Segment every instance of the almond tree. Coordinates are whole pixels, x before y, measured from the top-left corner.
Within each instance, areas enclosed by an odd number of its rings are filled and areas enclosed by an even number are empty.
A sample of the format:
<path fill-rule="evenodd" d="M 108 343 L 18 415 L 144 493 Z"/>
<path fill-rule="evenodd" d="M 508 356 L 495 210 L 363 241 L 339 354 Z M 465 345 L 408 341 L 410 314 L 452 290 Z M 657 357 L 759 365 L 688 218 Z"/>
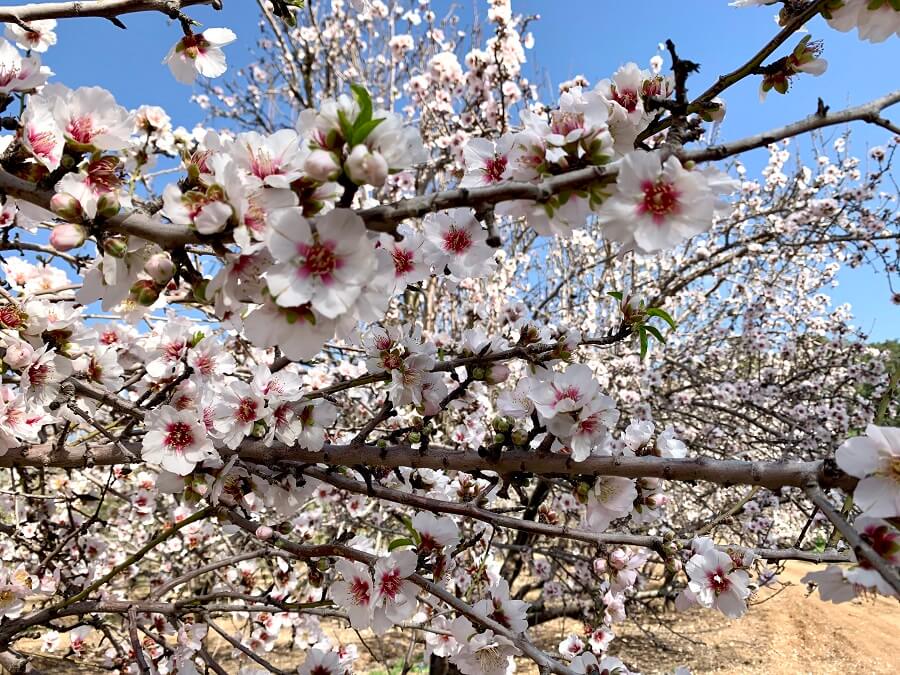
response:
<path fill-rule="evenodd" d="M 796 35 L 814 16 L 872 42 L 900 36 L 900 7 L 894 1 L 820 0 L 733 3 L 780 6 L 778 30 L 744 64 L 693 95 L 703 81 L 684 44 L 652 57 L 646 70 L 630 62 L 596 84 L 576 75 L 551 96 L 529 81 L 525 68 L 531 18 L 514 14 L 509 0 L 489 0 L 486 23 L 437 16 L 427 2 L 261 0 L 258 60 L 233 73 L 235 28 L 197 26 L 189 10 L 222 0 L 110 0 L 30 4 L 0 9 L 7 36 L 0 44 L 2 238 L 0 448 L 5 515 L 0 523 L 0 664 L 12 672 L 40 672 L 24 638 L 40 638 L 43 650 L 118 673 L 285 672 L 271 653 L 289 637 L 288 669 L 311 674 L 350 672 L 359 654 L 357 643 L 338 644 L 324 629 L 330 625 L 404 636 L 410 646 L 383 669 L 428 658 L 434 672 L 507 673 L 517 658 L 532 661 L 541 673 L 632 672 L 615 654 L 615 624 L 641 618 L 646 603 L 714 609 L 734 619 L 778 591 L 783 564 L 796 559 L 823 566 L 804 578 L 828 601 L 900 594 L 900 435 L 895 426 L 899 372 L 826 294 L 841 267 L 873 266 L 893 293 L 897 272 L 897 189 L 891 170 L 900 135 L 888 112 L 900 90 L 840 111 L 824 105 L 806 119 L 740 139 L 717 139 L 730 86 L 757 77 L 762 96 L 824 71 L 823 42 Z M 178 83 L 202 81 L 209 124 L 187 132 L 156 106 L 127 110 L 101 87 L 68 88 L 52 76 L 56 21 L 102 17 L 121 27 L 132 12 L 160 12 L 182 31 L 159 50 Z M 554 651 L 534 643 L 530 628 L 567 615 L 584 623 Z M 851 154 L 848 123 L 876 124 L 886 139 L 861 159 Z M 766 147 L 770 158 L 760 177 L 750 176 L 739 155 Z M 228 665 L 212 656 L 213 639 L 233 648 Z M 793 152 L 795 137 L 808 135 L 813 153 Z"/>

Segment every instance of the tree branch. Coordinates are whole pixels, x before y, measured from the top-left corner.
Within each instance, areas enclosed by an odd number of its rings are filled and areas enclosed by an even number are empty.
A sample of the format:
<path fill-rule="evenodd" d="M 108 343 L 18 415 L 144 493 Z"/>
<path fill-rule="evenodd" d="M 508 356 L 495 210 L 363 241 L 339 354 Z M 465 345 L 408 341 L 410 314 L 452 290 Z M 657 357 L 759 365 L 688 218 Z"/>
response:
<path fill-rule="evenodd" d="M 176 18 L 181 10 L 187 7 L 201 5 L 211 5 L 220 10 L 222 0 L 83 0 L 66 2 L 33 3 L 17 6 L 0 8 L 0 21 L 17 23 L 21 25 L 30 21 L 52 19 L 96 17 L 110 19 L 125 14 L 152 11 L 157 11 Z"/>
<path fill-rule="evenodd" d="M 360 465 L 392 468 L 407 467 L 467 471 L 485 470 L 505 474 L 519 472 L 547 476 L 603 475 L 633 478 L 652 477 L 677 481 L 705 481 L 725 485 L 757 485 L 771 489 L 786 487 L 805 487 L 811 479 L 824 488 L 837 487 L 852 491 L 858 480 L 840 471 L 831 461 L 767 462 L 761 461 L 721 460 L 704 457 L 678 459 L 653 457 L 592 457 L 577 463 L 570 456 L 553 453 L 538 453 L 527 450 L 507 450 L 496 459 L 484 457 L 476 450 L 431 446 L 423 456 L 419 449 L 404 443 L 391 446 L 326 444 L 320 453 L 278 443 L 268 447 L 260 441 L 244 441 L 237 453 L 242 460 L 264 464 L 281 462 L 349 466 Z M 55 453 L 51 443 L 10 450 L 0 458 L 0 467 L 48 467 L 71 468 L 135 463 L 133 459 L 111 444 L 92 446 L 89 451 L 82 446 Z M 129 453 L 140 453 L 140 442 L 133 442 L 123 444 Z M 219 448 L 220 455 L 226 459 L 234 453 L 226 448 Z"/>
<path fill-rule="evenodd" d="M 818 486 L 813 484 L 806 487 L 805 491 L 808 496 L 819 509 L 831 522 L 852 547 L 858 558 L 867 560 L 895 591 L 900 595 L 900 573 L 875 551 L 861 536 L 855 529 L 837 510 Z"/>

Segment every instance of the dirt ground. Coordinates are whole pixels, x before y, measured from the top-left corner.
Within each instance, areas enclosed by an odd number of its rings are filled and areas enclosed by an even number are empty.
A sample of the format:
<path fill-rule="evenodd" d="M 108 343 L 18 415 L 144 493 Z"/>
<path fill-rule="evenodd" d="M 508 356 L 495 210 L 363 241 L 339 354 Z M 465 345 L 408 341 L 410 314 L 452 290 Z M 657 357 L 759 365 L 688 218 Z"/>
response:
<path fill-rule="evenodd" d="M 763 591 L 756 600 L 761 601 L 741 620 L 729 621 L 716 612 L 699 609 L 684 613 L 668 612 L 658 617 L 648 614 L 615 627 L 617 635 L 610 652 L 646 675 L 670 673 L 679 665 L 688 666 L 694 674 L 728 675 L 876 675 L 900 673 L 900 603 L 883 598 L 839 605 L 821 602 L 816 595 L 807 597 L 805 586 L 798 581 L 811 566 L 792 564 L 780 578 L 790 584 L 765 602 L 770 593 Z M 343 642 L 356 642 L 360 648 L 355 673 L 395 675 L 408 645 L 404 636 L 389 634 L 381 642 L 362 634 L 374 654 L 390 654 L 390 672 L 367 651 L 353 632 L 335 625 L 326 631 Z M 553 652 L 568 632 L 578 632 L 579 624 L 573 620 L 560 620 L 543 626 L 531 636 L 543 648 Z M 41 658 L 34 663 L 45 673 L 102 673 L 88 664 Z M 279 647 L 265 657 L 276 666 L 293 673 L 303 656 Z M 230 673 L 236 673 L 240 665 L 229 657 L 231 650 L 223 641 L 209 640 L 210 649 Z M 527 661 L 520 662 L 516 673 L 538 673 Z M 426 672 L 425 664 L 416 664 L 412 672 Z"/>

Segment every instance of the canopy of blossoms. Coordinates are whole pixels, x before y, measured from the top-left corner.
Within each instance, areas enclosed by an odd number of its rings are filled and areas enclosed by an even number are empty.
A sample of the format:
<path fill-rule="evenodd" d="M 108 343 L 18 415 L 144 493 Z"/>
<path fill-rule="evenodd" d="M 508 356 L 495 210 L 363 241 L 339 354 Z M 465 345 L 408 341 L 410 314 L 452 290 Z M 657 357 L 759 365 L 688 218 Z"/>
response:
<path fill-rule="evenodd" d="M 767 107 L 797 79 L 822 75 L 828 36 L 802 33 L 814 18 L 873 43 L 900 37 L 900 4 L 894 0 L 739 0 L 733 5 L 778 13 L 771 40 L 733 71 L 705 81 L 687 46 L 670 43 L 643 68 L 630 60 L 598 83 L 576 74 L 551 96 L 527 78 L 532 18 L 516 14 L 509 0 L 479 2 L 487 20 L 465 27 L 453 13 L 442 18 L 426 0 L 261 0 L 257 61 L 235 70 L 237 27 L 199 27 L 190 10 L 238 0 L 104 0 L 0 7 L 6 37 L 0 40 L 0 297 L 0 505 L 0 665 L 14 672 L 40 672 L 36 649 L 115 673 L 287 672 L 269 658 L 290 633 L 291 672 L 340 675 L 352 671 L 360 649 L 324 630 L 335 621 L 364 635 L 406 634 L 411 658 L 471 675 L 501 675 L 532 661 L 542 673 L 630 673 L 643 666 L 616 658 L 615 630 L 649 599 L 738 618 L 776 592 L 787 560 L 818 564 L 803 580 L 835 604 L 873 595 L 900 597 L 900 366 L 855 326 L 848 306 L 831 306 L 828 292 L 841 268 L 872 267 L 898 299 L 899 190 L 891 172 L 900 132 L 890 115 L 900 90 L 845 110 L 824 105 L 803 120 L 743 138 L 718 138 L 730 87 L 752 77 Z M 173 44 L 159 47 L 177 87 L 191 84 L 209 122 L 188 131 L 151 104 L 129 111 L 100 86 L 69 88 L 52 74 L 57 21 L 125 20 L 134 11 L 169 18 Z M 561 617 L 577 618 L 585 628 L 549 651 L 536 644 L 533 627 Z M 885 138 L 860 159 L 852 153 L 847 124 L 873 124 Z M 739 155 L 762 147 L 769 153 L 761 176 L 750 175 Z M 233 653 L 226 668 L 210 650 L 214 639 Z M 813 153 L 794 152 L 793 138 L 808 134 Z M 136 70 L 160 65 L 141 54 Z"/>

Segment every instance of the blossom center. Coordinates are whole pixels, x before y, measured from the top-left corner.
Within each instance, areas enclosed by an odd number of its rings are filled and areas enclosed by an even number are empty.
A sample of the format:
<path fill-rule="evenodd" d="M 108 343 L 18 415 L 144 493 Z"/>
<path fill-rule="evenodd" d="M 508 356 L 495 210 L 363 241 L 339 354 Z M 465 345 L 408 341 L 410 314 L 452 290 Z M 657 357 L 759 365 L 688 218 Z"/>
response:
<path fill-rule="evenodd" d="M 394 600 L 400 591 L 402 582 L 399 569 L 394 569 L 383 573 L 380 580 L 381 593 L 391 600 Z"/>
<path fill-rule="evenodd" d="M 679 211 L 680 205 L 678 201 L 680 194 L 673 184 L 659 180 L 655 182 L 645 181 L 642 186 L 644 198 L 637 208 L 642 215 L 650 213 L 655 223 L 660 223 L 665 216 Z"/>
<path fill-rule="evenodd" d="M 551 131 L 555 134 L 565 136 L 572 132 L 583 128 L 584 124 L 584 114 L 579 112 L 563 111 L 554 111 L 551 115 Z"/>
<path fill-rule="evenodd" d="M 87 145 L 91 144 L 93 137 L 103 131 L 100 129 L 95 129 L 92 118 L 86 115 L 85 116 L 77 117 L 70 120 L 66 128 L 67 133 L 76 143 Z"/>
<path fill-rule="evenodd" d="M 577 401 L 580 396 L 580 392 L 578 388 L 574 386 L 569 386 L 562 389 L 555 389 L 555 403 L 558 403 L 563 400 Z"/>
<path fill-rule="evenodd" d="M 177 452 L 183 452 L 186 448 L 194 443 L 193 433 L 190 425 L 184 422 L 176 422 L 168 425 L 166 431 L 165 444 Z"/>
<path fill-rule="evenodd" d="M 728 590 L 731 585 L 730 581 L 721 569 L 716 570 L 708 573 L 707 577 L 709 585 L 715 592 L 718 595 Z"/>
<path fill-rule="evenodd" d="M 27 132 L 29 142 L 33 152 L 36 156 L 43 157 L 52 158 L 55 145 L 53 131 L 39 131 L 35 129 L 28 129 Z"/>
<path fill-rule="evenodd" d="M 252 173 L 258 178 L 263 179 L 272 175 L 279 175 L 281 171 L 277 163 L 271 158 L 267 152 L 261 150 L 255 153 L 251 149 L 249 152 L 251 160 L 250 164 Z"/>
<path fill-rule="evenodd" d="M 341 261 L 334 252 L 334 245 L 330 242 L 320 242 L 316 240 L 312 245 L 298 244 L 298 252 L 304 259 L 298 271 L 302 277 L 314 276 L 320 278 L 326 284 L 331 282 L 333 272 L 341 266 Z"/>
<path fill-rule="evenodd" d="M 496 153 L 493 157 L 486 160 L 483 171 L 486 182 L 491 183 L 501 182 L 508 163 L 507 157 Z"/>
<path fill-rule="evenodd" d="M 237 420 L 244 423 L 249 423 L 255 421 L 258 404 L 253 399 L 245 397 L 240 402 L 237 409 L 236 416 Z"/>
<path fill-rule="evenodd" d="M 461 254 L 467 251 L 472 245 L 473 241 L 469 232 L 465 229 L 458 228 L 454 225 L 453 224 L 443 236 L 443 247 L 445 251 L 457 254 Z"/>
<path fill-rule="evenodd" d="M 624 89 L 620 90 L 613 85 L 611 88 L 613 97 L 613 99 L 630 113 L 636 110 L 638 99 L 638 92 L 632 89 Z"/>
<path fill-rule="evenodd" d="M 395 268 L 395 275 L 398 277 L 411 273 L 415 268 L 414 259 L 414 254 L 411 250 L 398 247 L 394 247 L 391 253 Z"/>
<path fill-rule="evenodd" d="M 367 606 L 370 602 L 370 583 L 364 579 L 358 578 L 354 578 L 349 587 L 349 590 L 355 604 L 361 606 Z"/>

